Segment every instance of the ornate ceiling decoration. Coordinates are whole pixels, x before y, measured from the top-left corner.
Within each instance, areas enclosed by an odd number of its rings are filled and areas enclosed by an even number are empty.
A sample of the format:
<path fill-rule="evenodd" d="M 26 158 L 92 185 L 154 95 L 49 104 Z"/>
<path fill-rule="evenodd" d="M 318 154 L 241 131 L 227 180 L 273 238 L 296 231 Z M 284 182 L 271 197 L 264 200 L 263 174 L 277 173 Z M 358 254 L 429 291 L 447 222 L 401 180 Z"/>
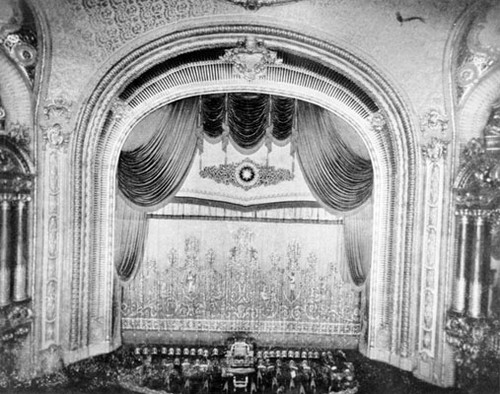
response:
<path fill-rule="evenodd" d="M 225 0 L 234 4 L 243 6 L 245 9 L 252 10 L 256 10 L 262 7 L 263 6 L 271 6 L 300 1 L 301 0 Z"/>

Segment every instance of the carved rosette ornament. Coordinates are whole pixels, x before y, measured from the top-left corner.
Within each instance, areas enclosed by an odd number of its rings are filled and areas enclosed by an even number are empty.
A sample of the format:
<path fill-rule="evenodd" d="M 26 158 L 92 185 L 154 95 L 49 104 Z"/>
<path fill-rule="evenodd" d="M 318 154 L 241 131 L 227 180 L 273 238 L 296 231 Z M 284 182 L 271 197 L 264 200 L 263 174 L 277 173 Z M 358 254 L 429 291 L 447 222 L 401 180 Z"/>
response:
<path fill-rule="evenodd" d="M 236 76 L 246 79 L 248 81 L 253 81 L 257 79 L 265 77 L 269 66 L 281 64 L 282 60 L 277 58 L 277 53 L 266 48 L 264 42 L 255 38 L 256 37 L 249 36 L 243 41 L 238 42 L 238 46 L 235 48 L 226 50 L 224 55 L 219 59 L 233 65 L 233 71 Z"/>

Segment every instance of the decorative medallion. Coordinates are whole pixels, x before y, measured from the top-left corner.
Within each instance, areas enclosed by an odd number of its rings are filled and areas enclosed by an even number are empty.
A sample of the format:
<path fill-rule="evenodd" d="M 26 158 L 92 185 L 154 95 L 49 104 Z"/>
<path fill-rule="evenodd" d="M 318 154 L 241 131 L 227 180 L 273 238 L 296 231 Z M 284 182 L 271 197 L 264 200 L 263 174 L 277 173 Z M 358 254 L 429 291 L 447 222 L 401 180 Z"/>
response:
<path fill-rule="evenodd" d="M 277 53 L 266 48 L 263 41 L 250 36 L 243 41 L 239 41 L 236 48 L 226 50 L 224 56 L 220 56 L 220 60 L 233 64 L 233 70 L 235 75 L 245 79 L 248 81 L 252 81 L 256 79 L 263 78 L 266 74 L 268 66 L 273 65 L 281 64 L 282 60 L 277 58 Z"/>
<path fill-rule="evenodd" d="M 70 133 L 64 132 L 60 124 L 57 123 L 49 127 L 41 126 L 43 133 L 43 139 L 45 143 L 45 146 L 49 146 L 50 148 L 57 149 L 61 149 L 65 150 L 69 142 L 70 137 Z"/>
<path fill-rule="evenodd" d="M 274 166 L 260 165 L 249 159 L 246 159 L 239 163 L 224 164 L 217 166 L 204 167 L 200 172 L 200 177 L 211 179 L 218 183 L 239 187 L 245 190 L 249 190 L 256 187 L 275 185 L 285 181 L 292 181 L 294 177 L 290 170 L 280 168 L 276 169 Z"/>
<path fill-rule="evenodd" d="M 258 10 L 260 7 L 265 6 L 272 6 L 277 5 L 294 2 L 301 1 L 299 0 L 225 0 L 234 4 L 242 6 L 246 9 L 251 10 Z"/>

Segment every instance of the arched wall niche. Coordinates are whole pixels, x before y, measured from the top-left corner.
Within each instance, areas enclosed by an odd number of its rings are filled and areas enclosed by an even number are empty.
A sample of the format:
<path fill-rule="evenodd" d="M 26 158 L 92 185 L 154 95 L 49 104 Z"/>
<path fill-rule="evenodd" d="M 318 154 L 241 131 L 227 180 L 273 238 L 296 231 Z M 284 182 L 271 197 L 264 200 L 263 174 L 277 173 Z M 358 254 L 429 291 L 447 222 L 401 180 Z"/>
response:
<path fill-rule="evenodd" d="M 413 235 L 419 158 L 416 154 L 416 145 L 408 109 L 398 93 L 376 69 L 352 54 L 329 43 L 282 29 L 258 26 L 220 25 L 209 27 L 205 26 L 170 34 L 138 49 L 111 67 L 105 77 L 97 83 L 78 118 L 75 138 L 71 141 L 71 154 L 76 164 L 72 189 L 72 241 L 71 292 L 69 304 L 69 345 L 64 358 L 69 362 L 111 350 L 119 345 L 119 329 L 112 311 L 114 273 L 113 258 L 113 227 L 117 161 L 120 149 L 133 125 L 149 112 L 176 99 L 221 91 L 221 80 L 216 84 L 209 81 L 194 82 L 187 80 L 131 106 L 119 99 L 119 95 L 131 81 L 155 65 L 180 54 L 210 47 L 234 47 L 239 39 L 251 34 L 263 40 L 269 49 L 299 54 L 313 62 L 341 72 L 370 95 L 380 109 L 380 114 L 363 118 L 340 106 L 332 97 L 313 87 L 309 89 L 297 88 L 291 82 L 249 81 L 234 77 L 224 80 L 224 91 L 253 91 L 286 95 L 317 104 L 341 116 L 356 128 L 369 150 L 374 165 L 375 183 L 374 198 L 378 217 L 373 222 L 383 223 L 375 238 L 372 259 L 367 351 L 369 357 L 388 362 L 408 370 L 412 369 L 416 334 L 413 328 L 417 316 L 410 306 L 416 302 L 410 291 L 412 280 L 418 271 L 412 262 L 416 260 Z"/>

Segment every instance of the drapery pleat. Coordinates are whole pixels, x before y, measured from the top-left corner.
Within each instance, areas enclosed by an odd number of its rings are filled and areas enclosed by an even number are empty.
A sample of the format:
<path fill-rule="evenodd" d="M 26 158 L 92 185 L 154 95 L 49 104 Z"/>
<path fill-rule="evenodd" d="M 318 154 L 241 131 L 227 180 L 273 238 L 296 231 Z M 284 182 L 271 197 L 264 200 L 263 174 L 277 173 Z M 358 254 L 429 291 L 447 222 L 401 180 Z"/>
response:
<path fill-rule="evenodd" d="M 373 206 L 372 199 L 368 199 L 354 214 L 345 216 L 344 221 L 344 234 L 345 250 L 347 261 L 348 271 L 348 275 L 344 272 L 342 276 L 349 281 L 356 287 L 362 286 L 365 282 L 369 274 L 372 251 L 373 223 Z"/>
<path fill-rule="evenodd" d="M 244 149 L 250 149 L 255 147 L 260 143 L 264 136 L 268 125 L 269 101 L 269 96 L 263 94 L 237 93 L 229 95 L 228 102 L 228 123 L 231 137 L 236 145 Z"/>
<path fill-rule="evenodd" d="M 127 281 L 133 277 L 137 269 L 137 267 L 141 265 L 144 254 L 145 241 L 147 236 L 148 223 L 146 217 L 147 213 L 134 208 L 125 202 L 124 198 L 119 192 L 116 198 L 115 233 L 115 246 L 114 261 L 117 274 L 122 281 Z"/>
<path fill-rule="evenodd" d="M 179 187 L 187 174 L 193 159 L 196 148 L 197 135 L 196 130 L 197 113 L 198 107 L 196 97 L 179 101 L 164 107 L 164 116 L 160 120 L 156 132 L 150 141 L 131 151 L 121 151 L 118 167 L 118 185 L 124 196 L 136 206 L 150 208 L 165 204 L 168 197 L 173 195 Z"/>
<path fill-rule="evenodd" d="M 207 137 L 214 139 L 220 137 L 224 131 L 223 126 L 225 119 L 225 108 L 226 94 L 215 94 L 213 95 L 202 96 L 201 101 L 201 110 L 203 122 L 203 129 Z"/>
<path fill-rule="evenodd" d="M 371 162 L 355 154 L 346 144 L 336 131 L 340 124 L 336 124 L 328 112 L 317 106 L 301 101 L 298 108 L 298 119 L 297 154 L 305 179 L 311 190 L 318 200 L 331 209 L 338 212 L 348 212 L 361 206 L 371 196 L 373 181 L 373 174 Z"/>
<path fill-rule="evenodd" d="M 118 276 L 124 281 L 131 278 L 142 261 L 144 253 L 144 246 L 148 228 L 146 214 L 166 204 L 173 197 L 187 175 L 195 153 L 197 137 L 196 131 L 197 111 L 197 98 L 178 101 L 164 107 L 162 116 L 157 117 L 158 121 L 157 125 L 148 124 L 156 129 L 149 141 L 130 151 L 121 151 L 118 167 L 118 185 L 120 192 L 116 197 L 115 234 L 115 265 Z M 141 134 L 141 130 L 133 130 L 132 133 L 137 132 Z"/>

